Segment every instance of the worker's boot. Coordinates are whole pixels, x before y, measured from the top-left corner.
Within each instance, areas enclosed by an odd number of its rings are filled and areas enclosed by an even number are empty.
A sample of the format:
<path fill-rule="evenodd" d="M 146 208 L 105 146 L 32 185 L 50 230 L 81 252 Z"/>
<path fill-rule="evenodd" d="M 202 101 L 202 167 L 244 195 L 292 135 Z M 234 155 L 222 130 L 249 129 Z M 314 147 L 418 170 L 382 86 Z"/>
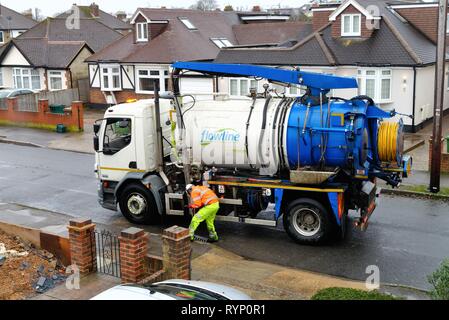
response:
<path fill-rule="evenodd" d="M 208 242 L 212 243 L 217 242 L 218 242 L 218 236 L 216 232 L 209 232 L 209 238 Z"/>

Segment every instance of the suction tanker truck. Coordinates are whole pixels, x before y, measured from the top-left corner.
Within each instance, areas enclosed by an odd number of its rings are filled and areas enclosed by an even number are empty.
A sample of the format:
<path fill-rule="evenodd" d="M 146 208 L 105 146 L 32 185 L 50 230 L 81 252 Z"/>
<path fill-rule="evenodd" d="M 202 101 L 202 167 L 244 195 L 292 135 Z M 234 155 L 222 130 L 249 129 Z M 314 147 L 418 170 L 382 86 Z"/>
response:
<path fill-rule="evenodd" d="M 369 218 L 377 206 L 379 193 L 376 181 L 380 178 L 395 188 L 411 171 L 412 159 L 403 153 L 402 121 L 392 121 L 397 112 L 382 110 L 370 97 L 362 96 L 346 99 L 330 96 L 331 90 L 357 88 L 356 79 L 307 72 L 258 66 L 186 62 L 177 62 L 172 65 L 172 92 L 160 93 L 155 89 L 155 98 L 112 106 L 94 126 L 96 158 L 95 170 L 99 180 L 99 203 L 106 208 L 119 211 L 134 224 L 153 224 L 170 215 L 190 217 L 191 213 L 187 206 L 185 187 L 188 183 L 207 185 L 220 197 L 220 208 L 216 220 L 276 227 L 281 216 L 285 230 L 292 239 L 302 244 L 316 244 L 344 236 L 349 210 L 359 212 L 353 224 L 364 231 L 367 227 Z M 301 86 L 306 92 L 298 97 L 281 96 L 264 85 L 264 93 L 253 90 L 247 100 L 224 99 L 216 96 L 206 101 L 180 91 L 180 79 L 188 72 L 200 73 L 212 77 L 249 77 L 257 80 L 264 79 L 277 84 Z"/>

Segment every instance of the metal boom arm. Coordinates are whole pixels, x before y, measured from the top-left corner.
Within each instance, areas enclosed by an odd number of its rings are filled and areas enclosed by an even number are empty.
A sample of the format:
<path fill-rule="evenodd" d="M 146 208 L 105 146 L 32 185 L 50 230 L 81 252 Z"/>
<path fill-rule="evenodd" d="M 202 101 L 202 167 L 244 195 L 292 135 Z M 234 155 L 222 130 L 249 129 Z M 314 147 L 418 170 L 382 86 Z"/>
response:
<path fill-rule="evenodd" d="M 273 81 L 301 85 L 321 91 L 328 91 L 332 89 L 338 89 L 357 88 L 358 86 L 355 78 L 333 76 L 316 73 L 293 70 L 288 70 L 261 66 L 242 64 L 223 64 L 211 63 L 189 62 L 176 62 L 172 65 L 173 69 L 194 71 L 214 75 L 233 77 L 233 76 L 256 77 L 267 79 Z"/>

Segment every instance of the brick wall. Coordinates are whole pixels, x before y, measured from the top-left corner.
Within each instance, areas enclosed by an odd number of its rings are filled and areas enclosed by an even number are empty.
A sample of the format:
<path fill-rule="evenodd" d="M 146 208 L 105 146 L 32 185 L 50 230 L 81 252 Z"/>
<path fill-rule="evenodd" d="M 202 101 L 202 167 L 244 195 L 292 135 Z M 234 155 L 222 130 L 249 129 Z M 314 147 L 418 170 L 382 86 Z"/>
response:
<path fill-rule="evenodd" d="M 347 14 L 361 14 L 361 38 L 367 38 L 371 37 L 372 34 L 375 29 L 373 28 L 368 28 L 367 24 L 367 20 L 365 16 L 358 11 L 354 6 L 350 5 L 337 17 L 335 21 L 332 22 L 332 37 L 337 38 L 341 37 L 341 33 L 342 15 Z"/>
<path fill-rule="evenodd" d="M 427 8 L 412 8 L 396 9 L 397 12 L 416 28 L 421 31 L 424 35 L 434 42 L 436 43 L 437 39 L 437 31 L 438 11 L 438 7 L 429 7 Z"/>
<path fill-rule="evenodd" d="M 69 131 L 83 131 L 84 125 L 84 110 L 82 102 L 73 102 L 70 111 L 68 111 L 63 114 L 54 114 L 50 112 L 49 107 L 48 100 L 38 100 L 38 112 L 23 112 L 17 110 L 17 98 L 8 98 L 6 102 L 7 108 L 6 110 L 0 108 L 0 123 L 12 125 L 43 128 L 55 130 L 56 129 L 56 125 L 61 124 L 65 125 Z"/>
<path fill-rule="evenodd" d="M 122 103 L 126 102 L 127 99 L 139 99 L 137 100 L 145 99 L 149 99 L 153 98 L 153 94 L 138 94 L 134 92 L 136 91 L 130 90 L 124 90 L 120 91 L 114 92 L 117 102 L 118 103 Z M 90 88 L 89 93 L 90 99 L 90 103 L 99 104 L 106 104 L 106 101 L 103 92 L 98 88 Z"/>
<path fill-rule="evenodd" d="M 312 21 L 313 31 L 315 31 L 319 29 L 328 23 L 329 23 L 329 16 L 334 12 L 332 11 L 313 11 L 313 16 Z"/>

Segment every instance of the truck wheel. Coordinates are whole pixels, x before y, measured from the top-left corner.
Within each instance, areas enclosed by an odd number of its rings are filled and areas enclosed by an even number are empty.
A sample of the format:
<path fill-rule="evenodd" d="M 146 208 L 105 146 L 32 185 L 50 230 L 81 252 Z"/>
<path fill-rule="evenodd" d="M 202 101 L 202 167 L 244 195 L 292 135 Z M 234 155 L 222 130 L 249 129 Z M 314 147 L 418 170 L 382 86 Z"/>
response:
<path fill-rule="evenodd" d="M 125 218 L 132 223 L 137 224 L 157 224 L 160 220 L 160 216 L 157 211 L 157 206 L 151 192 L 142 185 L 136 184 L 130 184 L 124 188 L 121 194 L 119 203 L 120 209 Z"/>
<path fill-rule="evenodd" d="M 284 228 L 288 235 L 295 241 L 301 244 L 320 244 L 328 240 L 333 230 L 332 225 L 333 221 L 330 219 L 328 211 L 318 202 L 312 199 L 297 199 L 288 205 L 283 218 Z"/>

